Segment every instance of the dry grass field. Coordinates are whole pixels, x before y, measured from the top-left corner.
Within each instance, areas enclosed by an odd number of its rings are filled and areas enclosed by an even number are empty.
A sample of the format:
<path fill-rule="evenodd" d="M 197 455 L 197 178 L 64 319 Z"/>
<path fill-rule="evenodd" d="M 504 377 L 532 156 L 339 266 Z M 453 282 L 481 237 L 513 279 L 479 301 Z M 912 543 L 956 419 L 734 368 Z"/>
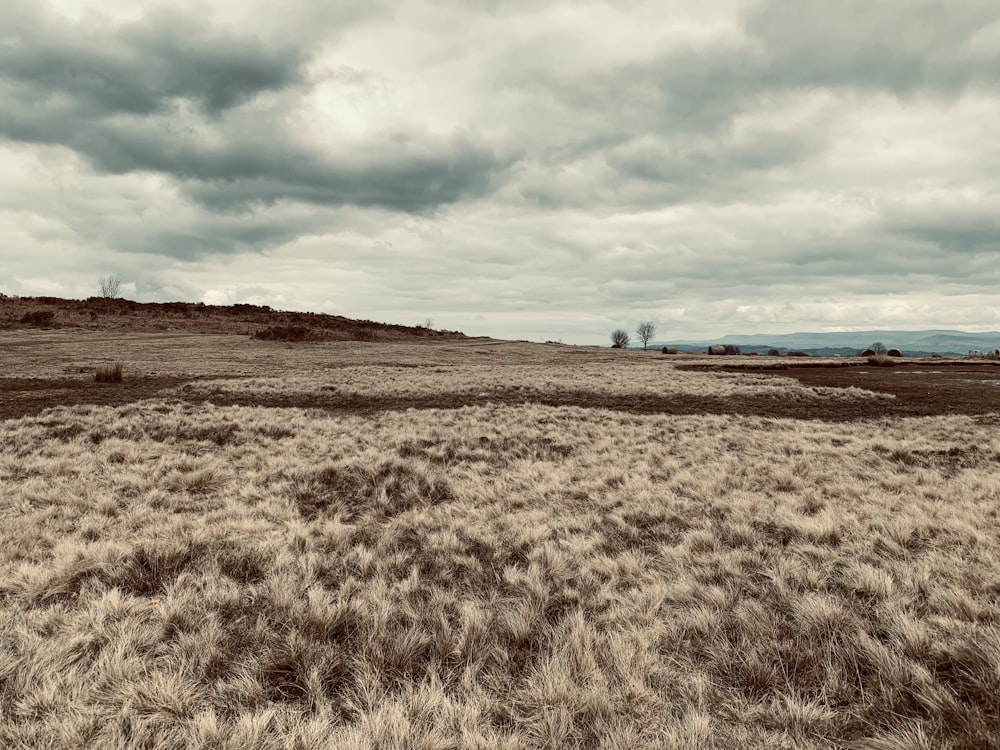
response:
<path fill-rule="evenodd" d="M 989 748 L 1000 744 L 1000 402 L 907 417 L 909 391 L 840 387 L 761 373 L 682 370 L 659 354 L 480 341 L 284 344 L 235 336 L 56 330 L 0 330 L 0 748 L 424 748 L 650 748 Z M 94 368 L 123 361 L 124 383 L 93 383 Z"/>

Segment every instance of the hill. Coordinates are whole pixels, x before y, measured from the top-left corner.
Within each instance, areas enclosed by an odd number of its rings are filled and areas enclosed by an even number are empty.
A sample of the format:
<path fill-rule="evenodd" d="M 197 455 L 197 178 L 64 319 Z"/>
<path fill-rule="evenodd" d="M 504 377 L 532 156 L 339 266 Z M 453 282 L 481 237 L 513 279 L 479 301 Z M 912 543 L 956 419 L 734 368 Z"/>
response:
<path fill-rule="evenodd" d="M 79 300 L 50 297 L 8 297 L 0 294 L 0 330 L 24 328 L 78 328 L 83 329 L 146 332 L 176 332 L 218 334 L 242 334 L 281 340 L 320 340 L 403 341 L 417 339 L 465 339 L 464 333 L 354 319 L 322 313 L 279 311 L 267 306 L 240 304 L 225 306 L 186 302 L 142 303 L 120 298 L 109 300 L 98 297 Z"/>

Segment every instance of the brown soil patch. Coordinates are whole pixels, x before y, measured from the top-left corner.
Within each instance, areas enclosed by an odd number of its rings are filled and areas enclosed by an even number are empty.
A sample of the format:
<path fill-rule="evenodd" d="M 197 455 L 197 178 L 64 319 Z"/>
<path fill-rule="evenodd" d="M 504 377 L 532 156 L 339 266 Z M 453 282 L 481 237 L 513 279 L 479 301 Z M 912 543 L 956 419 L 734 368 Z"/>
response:
<path fill-rule="evenodd" d="M 543 394 L 527 394 L 521 390 L 493 391 L 484 395 L 468 394 L 367 398 L 322 394 L 311 396 L 259 396 L 227 393 L 211 394 L 204 399 L 218 405 L 245 405 L 312 408 L 334 411 L 369 413 L 390 410 L 446 408 L 492 404 L 516 405 L 527 404 L 597 408 L 640 414 L 713 414 L 844 421 L 862 420 L 896 416 L 920 416 L 950 414 L 966 414 L 977 415 L 1000 411 L 1000 385 L 961 383 L 935 392 L 933 386 L 908 387 L 900 381 L 894 390 L 864 384 L 860 381 L 836 383 L 802 378 L 808 385 L 855 386 L 896 393 L 896 401 L 839 401 L 804 403 L 753 397 L 700 397 L 696 396 L 644 397 L 640 400 L 630 395 L 609 395 L 587 391 L 555 391 Z"/>
<path fill-rule="evenodd" d="M 121 383 L 97 383 L 91 378 L 36 379 L 32 378 L 0 378 L 0 420 L 37 414 L 49 407 L 91 404 L 116 406 L 155 397 L 167 389 L 175 387 L 191 379 L 160 376 L 127 379 Z"/>
<path fill-rule="evenodd" d="M 738 368 L 739 372 L 771 374 L 794 378 L 805 385 L 844 388 L 853 386 L 867 390 L 895 394 L 895 403 L 865 404 L 836 404 L 838 410 L 855 409 L 856 417 L 875 416 L 920 416 L 946 414 L 983 414 L 1000 411 L 1000 366 L 992 363 L 968 364 L 930 365 L 910 363 L 889 368 L 863 365 L 850 367 L 796 367 L 778 372 L 762 368 Z"/>
<path fill-rule="evenodd" d="M 893 401 L 837 401 L 805 403 L 758 397 L 638 397 L 577 390 L 555 390 L 545 393 L 528 393 L 520 389 L 496 390 L 481 394 L 440 394 L 386 398 L 347 396 L 327 392 L 305 395 L 279 395 L 216 393 L 188 395 L 173 393 L 168 397 L 199 403 L 286 408 L 308 408 L 351 413 L 374 413 L 393 410 L 442 408 L 446 409 L 489 404 L 519 405 L 530 404 L 600 408 L 639 414 L 712 414 L 848 421 L 896 417 L 954 414 L 1000 414 L 1000 367 L 988 365 L 951 366 L 939 369 L 913 365 L 903 365 L 893 368 L 867 367 L 802 367 L 779 371 L 763 368 L 720 368 L 794 378 L 808 386 L 853 387 L 896 395 Z M 165 391 L 193 379 L 173 377 L 143 377 L 116 384 L 103 384 L 80 378 L 44 379 L 0 378 L 0 419 L 36 414 L 51 406 L 84 404 L 117 405 L 165 395 Z"/>

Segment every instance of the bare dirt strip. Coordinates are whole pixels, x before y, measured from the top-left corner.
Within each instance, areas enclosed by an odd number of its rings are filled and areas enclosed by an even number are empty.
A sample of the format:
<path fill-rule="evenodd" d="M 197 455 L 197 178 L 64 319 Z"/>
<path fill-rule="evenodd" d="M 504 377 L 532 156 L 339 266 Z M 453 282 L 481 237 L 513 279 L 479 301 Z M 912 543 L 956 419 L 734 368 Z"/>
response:
<path fill-rule="evenodd" d="M 386 398 L 345 396 L 327 392 L 302 396 L 219 393 L 184 395 L 172 390 L 191 379 L 174 377 L 148 377 L 129 380 L 119 384 L 104 384 L 78 378 L 44 379 L 0 378 L 0 420 L 32 415 L 54 406 L 92 404 L 113 406 L 156 397 L 224 405 L 311 408 L 338 412 L 367 413 L 406 409 L 455 408 L 491 403 L 508 405 L 531 404 L 601 408 L 640 414 L 722 414 L 843 421 L 947 414 L 1000 415 L 1000 367 L 989 365 L 966 365 L 935 368 L 922 365 L 901 365 L 893 368 L 871 367 L 796 367 L 780 370 L 739 367 L 735 371 L 795 378 L 807 386 L 852 387 L 896 395 L 894 400 L 796 402 L 764 397 L 648 396 L 611 395 L 593 391 L 554 389 L 544 393 L 526 393 L 523 389 L 495 390 L 481 394 L 440 394 Z"/>
<path fill-rule="evenodd" d="M 97 383 L 93 379 L 69 378 L 0 378 L 0 420 L 37 414 L 48 408 L 63 405 L 101 405 L 116 406 L 158 396 L 167 390 L 190 380 L 189 378 L 167 377 L 143 377 L 131 379 L 127 378 L 121 383 Z"/>

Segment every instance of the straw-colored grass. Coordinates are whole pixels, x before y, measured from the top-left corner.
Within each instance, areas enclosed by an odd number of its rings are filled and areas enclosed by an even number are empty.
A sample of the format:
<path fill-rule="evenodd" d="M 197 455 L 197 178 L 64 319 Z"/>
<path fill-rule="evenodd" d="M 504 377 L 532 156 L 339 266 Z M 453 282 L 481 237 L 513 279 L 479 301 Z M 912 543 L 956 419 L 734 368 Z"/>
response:
<path fill-rule="evenodd" d="M 635 416 L 597 410 L 532 406 L 389 412 L 372 419 L 285 410 L 147 402 L 131 406 L 62 408 L 38 417 L 0 423 L 0 582 L 0 744 L 4 747 L 442 748 L 885 747 L 987 747 L 1000 736 L 999 443 L 993 429 L 964 416 L 848 425 L 753 418 Z"/>
<path fill-rule="evenodd" d="M 647 359 L 611 366 L 606 362 L 558 362 L 539 364 L 508 364 L 499 368 L 495 363 L 402 364 L 379 367 L 365 366 L 345 366 L 309 374 L 273 377 L 204 380 L 184 385 L 184 392 L 189 395 L 238 394 L 277 395 L 295 397 L 329 393 L 342 397 L 406 397 L 448 393 L 454 395 L 474 394 L 487 396 L 497 392 L 521 391 L 527 396 L 560 391 L 590 392 L 604 396 L 667 397 L 675 396 L 752 397 L 807 402 L 838 400 L 892 400 L 892 395 L 853 388 L 808 387 L 792 379 L 760 374 L 684 371 L 667 362 Z"/>
<path fill-rule="evenodd" d="M 707 415 L 673 416 L 537 403 L 553 392 L 612 393 L 639 402 L 654 393 L 853 403 L 885 398 L 859 389 L 808 388 L 794 381 L 750 375 L 678 371 L 662 358 L 635 353 L 480 342 L 442 345 L 278 345 L 223 337 L 71 339 L 60 333 L 19 335 L 6 352 L 16 371 L 42 377 L 83 369 L 107 347 L 128 357 L 130 372 L 205 377 L 175 394 L 285 395 L 302 404 L 327 391 L 365 399 L 521 390 L 520 402 L 447 409 L 384 409 L 365 415 L 333 410 L 223 406 L 159 399 L 118 406 L 61 407 L 0 423 L 0 747 L 5 748 L 665 748 L 982 748 L 995 746 L 1000 735 L 1000 446 L 993 417 L 954 416 L 846 422 Z"/>

